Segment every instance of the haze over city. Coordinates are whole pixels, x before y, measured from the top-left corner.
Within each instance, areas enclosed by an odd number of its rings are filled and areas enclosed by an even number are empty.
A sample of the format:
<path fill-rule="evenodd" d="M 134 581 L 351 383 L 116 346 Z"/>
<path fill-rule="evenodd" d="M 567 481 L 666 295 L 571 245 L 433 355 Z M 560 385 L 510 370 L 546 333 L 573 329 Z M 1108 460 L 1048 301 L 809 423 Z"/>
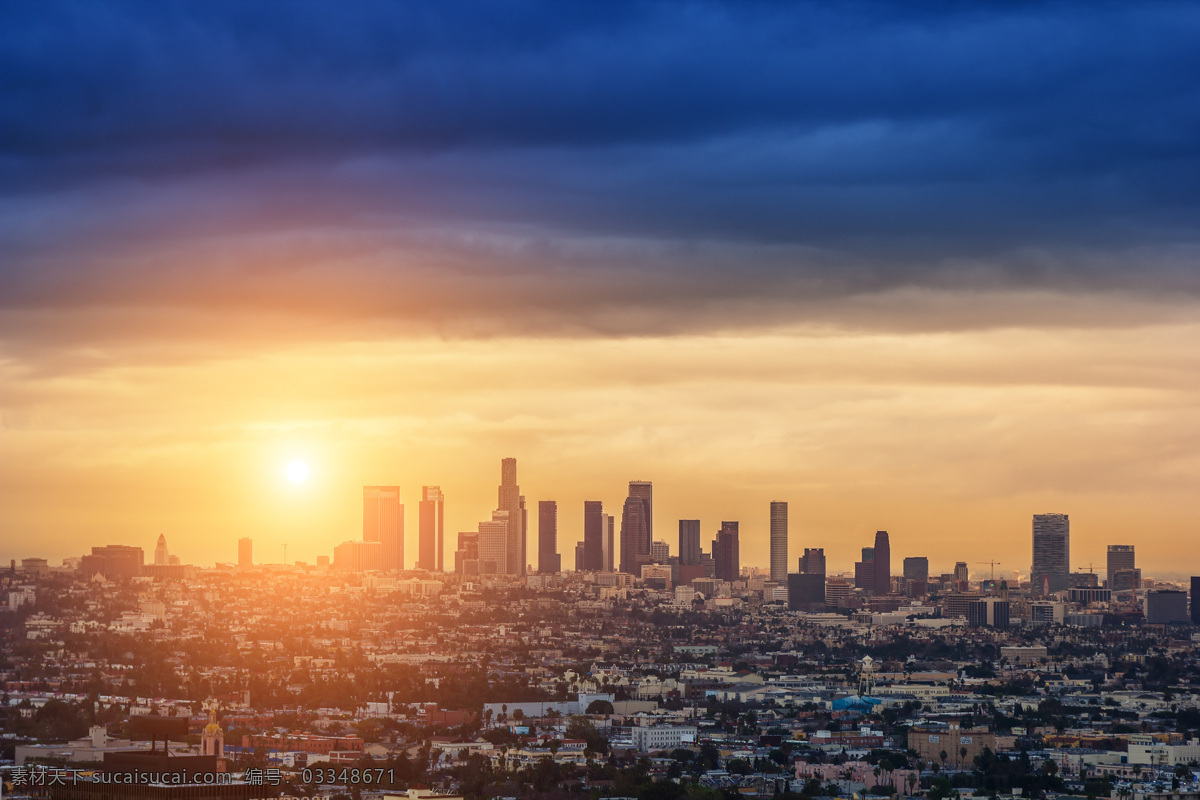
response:
<path fill-rule="evenodd" d="M 233 561 L 237 539 L 251 535 L 265 558 L 312 560 L 358 532 L 362 485 L 397 484 L 412 505 L 424 484 L 444 489 L 448 532 L 471 530 L 494 509 L 497 460 L 517 456 L 528 499 L 559 502 L 561 553 L 581 537 L 584 500 L 619 506 L 630 479 L 654 481 L 658 526 L 698 517 L 708 538 L 724 519 L 741 521 L 743 564 L 766 566 L 768 502 L 789 501 L 791 548 L 822 547 L 845 570 L 876 529 L 889 529 L 896 553 L 931 555 L 937 569 L 992 559 L 1027 574 L 1032 514 L 1071 514 L 1074 570 L 1102 562 L 1107 543 L 1134 541 L 1147 572 L 1182 572 L 1200 556 L 1195 488 L 1200 477 L 1200 370 L 1197 255 L 1199 14 L 1192 4 L 911 7 L 718 4 L 354 4 L 5 4 L 0 13 L 0 192 L 0 532 L 7 558 L 78 556 L 96 543 L 150 546 L 163 533 L 186 562 Z M 285 478 L 293 459 L 311 469 L 303 484 Z"/>

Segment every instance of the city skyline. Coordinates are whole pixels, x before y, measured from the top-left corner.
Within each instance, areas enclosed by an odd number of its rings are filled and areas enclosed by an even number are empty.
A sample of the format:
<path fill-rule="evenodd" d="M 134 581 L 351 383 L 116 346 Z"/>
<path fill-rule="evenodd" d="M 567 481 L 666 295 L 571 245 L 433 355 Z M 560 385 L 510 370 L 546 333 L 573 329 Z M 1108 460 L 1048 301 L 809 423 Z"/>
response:
<path fill-rule="evenodd" d="M 303 4 L 285 23 L 266 6 L 183 5 L 154 9 L 106 1 L 0 5 L 0 70 L 16 77 L 0 115 L 4 223 L 0 229 L 0 538 L 12 556 L 70 557 L 97 541 L 153 541 L 164 532 L 185 562 L 226 560 L 230 541 L 253 536 L 258 559 L 312 559 L 355 538 L 356 496 L 364 485 L 400 485 L 408 508 L 403 563 L 415 560 L 421 486 L 438 485 L 447 495 L 443 557 L 495 509 L 495 458 L 518 457 L 526 501 L 506 499 L 510 528 L 535 528 L 533 502 L 557 500 L 563 559 L 579 536 L 581 502 L 600 499 L 619 529 L 629 480 L 654 480 L 653 526 L 700 518 L 706 547 L 721 520 L 739 520 L 743 563 L 767 565 L 768 502 L 789 502 L 789 557 L 815 544 L 837 565 L 855 561 L 852 544 L 885 529 L 920 553 L 952 552 L 964 540 L 988 544 L 961 557 L 1029 570 L 1024 544 L 1032 513 L 1070 513 L 1073 568 L 1104 562 L 1107 544 L 1137 540 L 1139 568 L 1150 574 L 1200 560 L 1194 489 L 1200 479 L 1200 279 L 1194 247 L 1200 215 L 1200 128 L 1187 75 L 1200 71 L 1200 19 L 1187 4 L 892 7 L 700 3 L 688 9 L 618 4 L 593 13 L 556 4 L 416 12 L 369 2 L 348 11 Z"/>

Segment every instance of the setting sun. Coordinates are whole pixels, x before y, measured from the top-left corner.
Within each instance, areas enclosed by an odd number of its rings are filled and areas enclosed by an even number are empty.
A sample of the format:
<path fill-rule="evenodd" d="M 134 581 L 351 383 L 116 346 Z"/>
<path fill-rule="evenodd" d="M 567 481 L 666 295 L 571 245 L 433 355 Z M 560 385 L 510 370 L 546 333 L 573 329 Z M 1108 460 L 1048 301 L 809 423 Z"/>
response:
<path fill-rule="evenodd" d="M 309 468 L 305 462 L 297 460 L 290 461 L 286 468 L 287 479 L 294 483 L 302 483 L 309 477 Z"/>

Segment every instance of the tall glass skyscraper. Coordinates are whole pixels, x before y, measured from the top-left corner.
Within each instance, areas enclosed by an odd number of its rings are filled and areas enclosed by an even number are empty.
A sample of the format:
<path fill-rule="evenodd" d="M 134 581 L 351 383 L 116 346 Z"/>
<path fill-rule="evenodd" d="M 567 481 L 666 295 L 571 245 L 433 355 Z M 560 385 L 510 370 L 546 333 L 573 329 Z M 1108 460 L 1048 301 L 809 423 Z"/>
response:
<path fill-rule="evenodd" d="M 382 546 L 382 569 L 388 571 L 402 571 L 404 567 L 404 508 L 400 501 L 400 491 L 398 486 L 363 486 L 363 542 L 380 542 Z"/>
<path fill-rule="evenodd" d="M 788 502 L 772 501 L 770 505 L 770 576 L 772 581 L 782 583 L 787 580 L 788 525 Z"/>
<path fill-rule="evenodd" d="M 561 570 L 561 560 L 557 550 L 557 501 L 539 501 L 538 510 L 538 572 L 545 574 L 555 574 Z"/>
<path fill-rule="evenodd" d="M 1033 560 L 1031 568 L 1032 593 L 1037 596 L 1067 589 L 1069 580 L 1069 518 L 1067 514 L 1049 513 L 1033 515 Z"/>

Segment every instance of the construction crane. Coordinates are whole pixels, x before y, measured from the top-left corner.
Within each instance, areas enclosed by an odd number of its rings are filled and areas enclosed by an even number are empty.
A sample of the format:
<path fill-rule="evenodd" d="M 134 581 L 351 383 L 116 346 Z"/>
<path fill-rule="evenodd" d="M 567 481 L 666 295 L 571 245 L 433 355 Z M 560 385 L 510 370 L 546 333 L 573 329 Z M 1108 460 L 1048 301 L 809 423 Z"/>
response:
<path fill-rule="evenodd" d="M 991 569 L 991 579 L 994 583 L 994 570 L 995 566 L 1001 565 L 1001 562 L 993 560 L 986 562 L 975 562 L 978 564 L 986 564 L 990 565 Z"/>

